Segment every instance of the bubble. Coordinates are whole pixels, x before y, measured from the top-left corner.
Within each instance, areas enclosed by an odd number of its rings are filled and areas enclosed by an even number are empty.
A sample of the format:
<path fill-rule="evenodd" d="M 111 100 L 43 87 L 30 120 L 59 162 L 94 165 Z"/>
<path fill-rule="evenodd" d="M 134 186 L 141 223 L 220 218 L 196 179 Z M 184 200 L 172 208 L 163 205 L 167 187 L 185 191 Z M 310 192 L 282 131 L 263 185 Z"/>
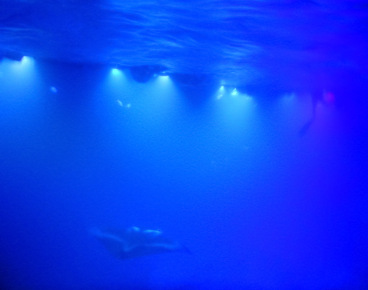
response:
<path fill-rule="evenodd" d="M 52 86 L 50 88 L 50 92 L 54 94 L 56 94 L 58 91 L 56 87 Z"/>

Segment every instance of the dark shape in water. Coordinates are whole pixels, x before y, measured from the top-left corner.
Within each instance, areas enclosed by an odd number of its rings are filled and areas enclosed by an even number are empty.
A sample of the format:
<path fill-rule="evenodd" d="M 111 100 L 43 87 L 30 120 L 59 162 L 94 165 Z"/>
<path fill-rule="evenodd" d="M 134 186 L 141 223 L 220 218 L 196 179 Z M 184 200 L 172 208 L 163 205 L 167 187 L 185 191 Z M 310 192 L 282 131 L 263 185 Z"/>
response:
<path fill-rule="evenodd" d="M 301 137 L 303 137 L 309 130 L 314 121 L 315 116 L 314 118 L 314 116 L 306 122 L 301 128 L 298 132 L 298 135 Z"/>
<path fill-rule="evenodd" d="M 151 65 L 144 65 L 142 66 L 138 66 L 130 67 L 130 73 L 132 78 L 137 82 L 141 83 L 145 83 L 149 81 L 155 74 L 159 74 L 165 71 L 167 69 L 161 66 Z"/>
<path fill-rule="evenodd" d="M 0 51 L 0 60 L 4 59 L 2 58 L 7 58 L 11 60 L 17 61 L 21 61 L 23 57 L 23 55 L 22 54 L 15 51 L 8 50 L 6 51 Z"/>
<path fill-rule="evenodd" d="M 170 252 L 182 252 L 191 253 L 185 246 L 164 236 L 162 232 L 158 230 L 141 229 L 138 227 L 133 226 L 121 231 L 115 231 L 95 229 L 91 230 L 91 232 L 107 249 L 111 253 L 119 259 L 125 259 L 148 255 Z"/>
<path fill-rule="evenodd" d="M 211 77 L 210 75 L 197 73 L 190 74 L 182 73 L 173 73 L 169 75 L 173 81 L 178 89 L 185 95 L 185 99 L 192 108 L 201 108 L 215 93 L 218 89 L 218 82 Z"/>
<path fill-rule="evenodd" d="M 298 132 L 298 134 L 301 138 L 302 137 L 307 133 L 314 122 L 316 117 L 316 110 L 318 102 L 319 102 L 322 100 L 320 96 L 320 94 L 316 93 L 312 95 L 312 115 L 308 121 L 304 124 Z"/>

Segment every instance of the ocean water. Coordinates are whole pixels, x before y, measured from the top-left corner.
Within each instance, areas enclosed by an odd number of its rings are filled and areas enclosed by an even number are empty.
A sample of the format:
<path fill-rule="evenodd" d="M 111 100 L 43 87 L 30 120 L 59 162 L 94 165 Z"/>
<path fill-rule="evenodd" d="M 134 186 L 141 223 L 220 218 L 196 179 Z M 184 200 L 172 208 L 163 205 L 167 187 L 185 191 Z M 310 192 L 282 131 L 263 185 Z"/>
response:
<path fill-rule="evenodd" d="M 292 0 L 273 1 L 269 0 L 155 0 L 114 0 L 78 1 L 0 0 L 0 289 L 368 289 L 368 167 L 367 160 L 368 136 L 367 108 L 368 6 L 366 1 Z M 190 250 L 191 254 L 179 252 L 150 255 L 123 260 L 109 253 L 90 231 L 95 228 L 123 229 L 132 226 L 161 231 Z"/>

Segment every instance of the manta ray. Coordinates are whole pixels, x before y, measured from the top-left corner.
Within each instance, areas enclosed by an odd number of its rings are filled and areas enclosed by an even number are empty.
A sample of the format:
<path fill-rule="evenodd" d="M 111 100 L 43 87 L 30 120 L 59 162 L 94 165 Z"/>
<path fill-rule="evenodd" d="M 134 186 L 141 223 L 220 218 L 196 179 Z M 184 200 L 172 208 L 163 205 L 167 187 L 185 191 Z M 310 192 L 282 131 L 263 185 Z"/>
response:
<path fill-rule="evenodd" d="M 170 252 L 180 252 L 191 253 L 187 248 L 178 242 L 168 238 L 159 230 L 142 229 L 136 226 L 132 226 L 125 229 L 116 231 L 110 230 L 103 230 L 96 228 L 91 230 L 91 232 L 105 247 L 111 254 L 120 259 L 126 259 L 155 254 Z"/>

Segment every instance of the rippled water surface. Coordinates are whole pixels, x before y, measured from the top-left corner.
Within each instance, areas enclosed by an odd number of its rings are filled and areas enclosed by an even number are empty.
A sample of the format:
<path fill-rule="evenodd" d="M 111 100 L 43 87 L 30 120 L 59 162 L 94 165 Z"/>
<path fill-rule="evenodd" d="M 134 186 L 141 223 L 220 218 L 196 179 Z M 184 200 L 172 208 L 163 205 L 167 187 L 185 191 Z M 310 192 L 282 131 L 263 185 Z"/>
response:
<path fill-rule="evenodd" d="M 204 73 L 218 76 L 230 82 L 246 83 L 264 73 L 282 78 L 284 83 L 291 77 L 328 73 L 337 70 L 349 69 L 363 70 L 361 60 L 367 57 L 366 27 L 367 23 L 367 9 L 365 1 L 265 1 L 221 1 L 217 0 L 163 1 L 56 1 L 8 1 L 2 0 L 0 4 L 3 8 L 0 15 L 1 26 L 0 49 L 14 51 L 26 55 L 60 61 L 102 63 L 127 66 L 148 65 L 162 65 L 170 71 L 193 74 Z M 288 78 L 279 76 L 286 74 Z"/>

